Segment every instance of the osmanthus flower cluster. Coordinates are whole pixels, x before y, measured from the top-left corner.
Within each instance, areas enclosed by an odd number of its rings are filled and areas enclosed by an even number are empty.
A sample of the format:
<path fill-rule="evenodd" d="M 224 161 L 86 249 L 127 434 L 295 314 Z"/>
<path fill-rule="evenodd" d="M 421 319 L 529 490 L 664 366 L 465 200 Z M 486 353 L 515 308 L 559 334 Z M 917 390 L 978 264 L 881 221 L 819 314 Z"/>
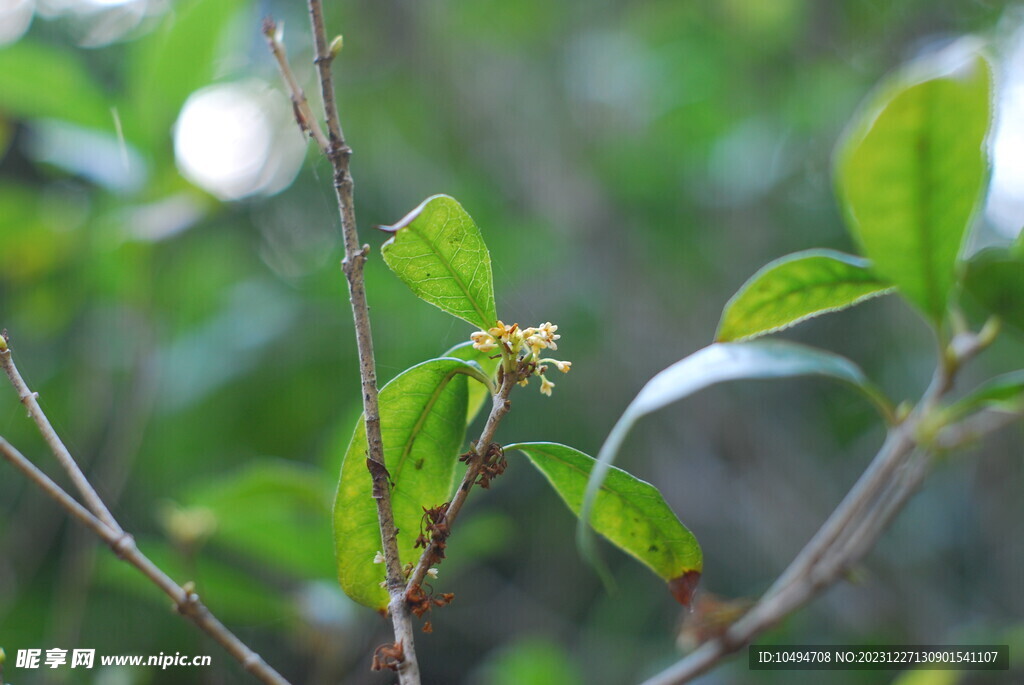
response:
<path fill-rule="evenodd" d="M 543 349 L 557 350 L 556 342 L 561 336 L 556 333 L 558 326 L 549 322 L 520 330 L 518 322 L 508 326 L 499 320 L 496 325 L 485 332 L 477 331 L 470 336 L 474 348 L 482 352 L 489 352 L 499 348 L 503 358 L 519 370 L 520 378 L 517 382 L 522 386 L 526 386 L 531 375 L 539 375 L 541 380 L 540 393 L 550 396 L 555 384 L 548 380 L 545 374 L 550 363 L 560 371 L 567 374 L 571 367 L 572 362 L 540 357 Z"/>

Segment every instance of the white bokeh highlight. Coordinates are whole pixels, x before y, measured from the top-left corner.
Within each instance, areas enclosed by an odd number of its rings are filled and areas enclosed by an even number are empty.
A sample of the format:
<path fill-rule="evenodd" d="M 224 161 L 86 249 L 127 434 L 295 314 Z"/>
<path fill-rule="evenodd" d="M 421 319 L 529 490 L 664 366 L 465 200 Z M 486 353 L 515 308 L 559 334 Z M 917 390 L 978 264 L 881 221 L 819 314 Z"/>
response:
<path fill-rule="evenodd" d="M 234 200 L 255 194 L 268 195 L 276 193 L 291 184 L 301 166 L 306 148 L 305 142 L 294 123 L 287 96 L 272 90 L 264 84 L 250 81 L 209 86 L 193 93 L 184 104 L 175 127 L 175 153 L 179 170 L 189 181 L 223 200 Z"/>
<path fill-rule="evenodd" d="M 32 21 L 35 10 L 35 0 L 0 0 L 0 46 L 17 41 L 27 30 Z"/>

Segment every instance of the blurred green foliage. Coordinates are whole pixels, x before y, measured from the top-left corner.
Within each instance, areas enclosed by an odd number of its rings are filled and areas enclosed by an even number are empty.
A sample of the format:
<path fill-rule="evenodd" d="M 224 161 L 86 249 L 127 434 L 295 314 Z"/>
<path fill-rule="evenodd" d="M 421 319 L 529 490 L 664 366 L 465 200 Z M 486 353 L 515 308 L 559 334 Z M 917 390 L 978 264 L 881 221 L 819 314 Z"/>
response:
<path fill-rule="evenodd" d="M 309 93 L 314 91 L 303 3 L 202 0 L 137 2 L 102 10 L 63 11 L 42 1 L 26 35 L 0 47 L 0 323 L 8 330 L 19 366 L 59 431 L 143 549 L 182 581 L 192 579 L 215 612 L 295 683 L 385 683 L 388 676 L 368 673 L 368 654 L 388 636 L 383 620 L 345 600 L 334 578 L 328 511 L 342 455 L 359 412 L 358 371 L 346 296 L 329 167 L 312 151 L 295 181 L 278 193 L 224 201 L 187 180 L 176 165 L 173 128 L 189 95 L 213 83 L 269 89 L 288 107 L 258 27 L 263 13 L 284 20 L 291 58 Z M 575 364 L 552 398 L 521 392 L 498 437 L 502 442 L 552 440 L 594 453 L 629 400 L 652 374 L 711 340 L 724 302 L 757 267 L 788 252 L 818 246 L 851 251 L 832 192 L 831 150 L 855 106 L 888 70 L 932 44 L 971 31 L 992 39 L 997 58 L 1021 20 L 1012 2 L 877 1 L 411 2 L 331 2 L 327 20 L 346 40 L 337 67 L 339 102 L 353 157 L 358 219 L 373 252 L 367 275 L 381 380 L 465 340 L 471 329 L 420 303 L 380 262 L 375 224 L 391 224 L 434 192 L 456 196 L 479 225 L 494 259 L 498 310 L 507 321 L 559 323 L 564 354 Z M 606 550 L 620 589 L 608 595 L 571 545 L 575 523 L 538 474 L 515 463 L 490 493 L 476 493 L 453 538 L 437 589 L 456 593 L 419 646 L 427 682 L 536 682 L 562 668 L 561 682 L 629 683 L 673 661 L 679 610 L 658 580 L 623 555 Z M 704 587 L 727 597 L 758 595 L 817 527 L 877 447 L 881 435 L 870 408 L 827 383 L 791 380 L 776 386 L 723 388 L 646 420 L 622 466 L 657 485 L 704 546 Z M 940 469 L 867 562 L 862 584 L 838 587 L 765 640 L 922 643 L 998 639 L 1024 616 L 1024 509 L 1018 432 L 1005 434 Z M 211 653 L 212 669 L 105 673 L 4 671 L 15 682 L 247 682 L 237 667 L 143 583 L 5 466 L 0 466 L 0 645 L 6 648 L 92 647 L 102 654 Z M 896 399 L 917 396 L 932 366 L 925 324 L 892 297 L 793 330 L 790 337 L 840 351 L 855 360 Z M 57 474 L 12 393 L 0 393 L 0 434 Z M 738 661 L 711 677 L 716 682 L 819 682 L 793 673 L 750 675 Z M 1020 348 L 1000 341 L 986 362 L 986 374 L 1006 369 Z M 878 682 L 854 672 L 830 674 L 830 683 Z M 273 135 L 298 137 L 286 117 Z"/>

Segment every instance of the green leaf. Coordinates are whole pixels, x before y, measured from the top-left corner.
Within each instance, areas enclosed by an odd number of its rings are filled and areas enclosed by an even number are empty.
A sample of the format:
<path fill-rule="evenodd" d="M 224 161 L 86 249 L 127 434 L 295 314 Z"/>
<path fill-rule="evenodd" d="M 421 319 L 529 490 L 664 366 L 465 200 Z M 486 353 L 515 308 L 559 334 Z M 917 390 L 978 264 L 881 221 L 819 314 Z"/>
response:
<path fill-rule="evenodd" d="M 594 501 L 614 459 L 633 425 L 642 417 L 710 386 L 727 381 L 746 379 L 769 379 L 808 375 L 819 375 L 843 381 L 858 389 L 891 421 L 892 411 L 887 400 L 868 380 L 854 363 L 836 354 L 781 340 L 762 340 L 750 342 L 715 343 L 696 352 L 656 374 L 640 391 L 613 427 L 601 448 L 587 487 L 582 509 L 585 518 Z M 577 535 L 583 555 L 600 569 L 589 531 L 581 519 Z"/>
<path fill-rule="evenodd" d="M 812 317 L 844 309 L 870 298 L 891 292 L 891 284 L 873 274 L 867 260 L 831 250 L 813 249 L 792 254 L 771 262 L 754 274 L 726 304 L 716 336 L 717 341 L 733 341 L 752 338 L 781 330 Z"/>
<path fill-rule="evenodd" d="M 950 670 L 912 669 L 901 672 L 896 678 L 891 685 L 955 685 L 963 679 L 963 673 L 958 671 Z"/>
<path fill-rule="evenodd" d="M 234 563 L 229 559 L 218 559 L 211 554 L 188 555 L 160 538 L 143 538 L 136 540 L 139 549 L 157 566 L 178 582 L 193 579 L 201 596 L 208 599 L 222 620 L 252 625 L 290 623 L 298 619 L 295 604 L 279 585 L 253 571 L 252 564 Z M 111 554 L 102 554 L 97 557 L 97 583 L 144 606 L 150 606 L 159 611 L 167 611 L 167 597 L 155 589 L 152 582 L 134 567 Z"/>
<path fill-rule="evenodd" d="M 329 577 L 333 566 L 332 554 L 329 550 L 332 481 L 325 473 L 302 464 L 280 460 L 258 460 L 229 476 L 210 482 L 206 479 L 185 492 L 182 503 L 187 509 L 208 511 L 217 523 L 209 543 L 219 544 L 279 569 L 310 579 Z M 319 540 L 324 544 L 310 544 Z"/>
<path fill-rule="evenodd" d="M 474 362 L 478 364 L 487 378 L 494 378 L 500 363 L 500 356 L 487 352 L 482 352 L 474 348 L 471 341 L 459 344 L 446 351 L 443 356 Z M 469 383 L 469 390 L 467 416 L 467 427 L 476 418 L 484 404 L 492 395 L 489 385 L 482 383 Z"/>
<path fill-rule="evenodd" d="M 239 0 L 189 0 L 174 4 L 156 30 L 133 45 L 133 53 L 127 63 L 130 67 L 128 90 L 130 96 L 129 111 L 123 114 L 122 122 L 128 137 L 150 148 L 170 139 L 171 129 L 185 101 L 191 93 L 213 82 L 219 65 L 217 58 L 222 45 L 222 39 L 231 21 L 243 3 Z"/>
<path fill-rule="evenodd" d="M 52 118 L 106 131 L 114 131 L 114 122 L 111 112 L 111 105 L 103 91 L 74 54 L 55 45 L 40 45 L 30 40 L 22 40 L 0 49 L 0 111 L 29 119 Z"/>
<path fill-rule="evenodd" d="M 532 636 L 519 639 L 512 645 L 503 649 L 497 654 L 491 657 L 484 669 L 487 677 L 481 681 L 491 685 L 582 685 L 585 681 L 578 665 L 571 654 L 556 641 L 537 636 Z"/>
<path fill-rule="evenodd" d="M 400 558 L 405 562 L 415 561 L 418 552 L 413 546 L 419 530 L 424 507 L 433 507 L 448 501 L 452 487 L 456 457 L 465 436 L 467 405 L 467 382 L 462 376 L 484 378 L 478 366 L 458 359 L 442 358 L 424 362 L 405 371 L 382 388 L 379 396 L 381 423 L 386 465 L 392 481 L 392 507 L 399 532 L 398 543 Z M 385 577 L 384 566 L 372 564 L 376 552 L 382 549 L 375 501 L 372 497 L 372 480 L 366 465 L 367 445 L 363 418 L 358 421 L 343 462 L 334 509 L 334 539 L 339 581 L 344 591 L 354 600 L 376 609 L 386 608 L 388 600 L 387 592 L 378 585 Z"/>
<path fill-rule="evenodd" d="M 458 202 L 449 196 L 437 195 L 426 200 L 395 225 L 381 228 L 395 234 L 381 247 L 385 262 L 420 298 L 457 317 L 486 330 L 495 325 L 497 318 L 494 299 L 492 271 L 489 253 L 478 228 Z"/>
<path fill-rule="evenodd" d="M 1024 258 L 1024 230 L 1022 230 L 1009 248 L 1010 254 L 1014 256 Z"/>
<path fill-rule="evenodd" d="M 655 487 L 618 468 L 610 467 L 600 484 L 589 519 L 590 525 L 609 541 L 647 566 L 670 585 L 674 595 L 683 605 L 688 605 L 702 571 L 702 553 L 696 538 L 679 520 Z M 580 515 L 588 482 L 596 462 L 592 457 L 562 444 L 538 442 L 510 444 L 505 450 L 518 450 L 524 453 L 576 515 Z"/>
<path fill-rule="evenodd" d="M 964 280 L 964 287 L 974 300 L 989 312 L 998 316 L 1004 321 L 1024 332 L 1024 251 L 1018 251 L 1017 246 L 1009 249 L 992 248 L 981 251 L 967 262 Z"/>
<path fill-rule="evenodd" d="M 837 182 L 850 229 L 878 274 L 893 284 L 935 324 L 943 319 L 959 253 L 986 184 L 987 162 L 984 141 L 991 121 L 991 81 L 989 65 L 983 58 L 974 55 L 951 73 L 936 57 L 885 81 L 854 119 L 837 152 Z"/>
<path fill-rule="evenodd" d="M 943 416 L 945 422 L 954 421 L 984 408 L 992 408 L 1003 409 L 1010 411 L 1019 411 L 1024 408 L 1024 370 L 1019 370 L 1001 375 L 991 379 L 981 385 L 970 393 L 945 409 Z"/>

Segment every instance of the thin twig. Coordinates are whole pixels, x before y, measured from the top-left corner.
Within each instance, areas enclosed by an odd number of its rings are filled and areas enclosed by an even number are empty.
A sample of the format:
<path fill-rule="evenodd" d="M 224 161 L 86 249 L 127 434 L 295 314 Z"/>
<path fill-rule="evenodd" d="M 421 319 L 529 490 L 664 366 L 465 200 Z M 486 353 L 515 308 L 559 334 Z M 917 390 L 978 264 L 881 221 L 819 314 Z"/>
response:
<path fill-rule="evenodd" d="M 299 84 L 290 66 L 280 33 L 279 25 L 268 18 L 264 20 L 263 31 L 289 92 L 295 117 L 300 129 L 309 134 L 318 145 L 325 155 L 330 155 L 330 144 L 318 120 L 314 115 L 302 88 Z"/>
<path fill-rule="evenodd" d="M 932 381 L 915 409 L 903 422 L 892 428 L 875 458 L 834 512 L 752 609 L 719 636 L 705 643 L 672 666 L 647 680 L 643 685 L 677 685 L 685 683 L 710 670 L 726 657 L 749 643 L 758 635 L 776 624 L 842 577 L 867 553 L 924 480 L 931 463 L 928 449 L 935 445 L 921 445 L 919 434 L 927 424 L 943 396 L 951 389 L 956 372 L 990 342 L 992 337 L 983 329 L 982 334 L 958 334 L 943 353 Z M 985 430 L 1003 426 L 1001 422 L 976 427 Z"/>
<path fill-rule="evenodd" d="M 118 524 L 98 494 L 53 428 L 38 402 L 38 394 L 30 390 L 14 364 L 5 338 L 0 345 L 0 363 L 15 389 L 21 402 L 25 407 L 54 456 L 68 474 L 72 482 L 81 494 L 90 510 L 111 529 L 119 531 Z"/>
<path fill-rule="evenodd" d="M 174 601 L 175 609 L 192 621 L 218 643 L 241 664 L 244 669 L 263 682 L 269 685 L 289 685 L 287 681 L 252 650 L 243 643 L 214 616 L 200 600 L 196 593 L 177 584 L 139 550 L 132 536 L 124 532 L 119 526 L 111 527 L 80 504 L 4 439 L 0 436 L 0 454 L 73 517 L 107 543 L 118 557 L 134 566 Z"/>
<path fill-rule="evenodd" d="M 36 395 L 28 389 L 14 363 L 7 341 L 4 337 L 0 342 L 0 361 L 21 398 L 31 397 L 30 411 L 44 439 L 57 459 L 75 466 L 69 472 L 74 480 L 76 472 L 85 485 L 78 485 L 83 494 L 90 493 L 96 499 L 91 511 L 81 505 L 5 440 L 0 436 L 0 453 L 51 498 L 108 544 L 118 557 L 133 565 L 174 601 L 176 610 L 191 620 L 236 659 L 244 669 L 268 685 L 289 685 L 287 681 L 221 623 L 200 600 L 195 592 L 179 585 L 138 550 L 133 537 L 119 525 L 62 443 L 35 399 Z M 104 511 L 109 522 L 99 515 Z"/>
<path fill-rule="evenodd" d="M 272 20 L 265 21 L 264 28 L 291 95 L 299 127 L 312 134 L 331 163 L 345 250 L 342 269 L 347 279 L 358 350 L 367 443 L 367 467 L 372 477 L 386 570 L 386 582 L 390 599 L 389 608 L 396 644 L 404 657 L 395 665 L 401 685 L 417 685 L 420 681 L 418 661 L 416 657 L 411 612 L 405 598 L 405 581 L 397 544 L 397 530 L 392 509 L 390 479 L 385 464 L 380 424 L 377 382 L 371 328 L 363 272 L 369 249 L 368 245 L 360 246 L 354 210 L 353 181 L 349 168 L 352 151 L 345 141 L 335 100 L 331 66 L 340 42 L 328 43 L 321 0 L 308 0 L 315 55 L 327 128 L 326 147 L 311 116 L 303 108 L 304 96 L 290 73 L 283 50 L 277 50 L 276 30 Z"/>
<path fill-rule="evenodd" d="M 477 480 L 483 465 L 483 452 L 492 441 L 498 425 L 510 409 L 509 395 L 516 382 L 516 375 L 506 372 L 497 393 L 493 397 L 492 409 L 479 438 L 475 444 L 476 456 L 468 463 L 466 472 L 452 500 L 445 511 L 444 517 L 438 522 L 450 529 L 467 499 L 470 491 Z M 421 585 L 427 572 L 431 566 L 438 548 L 437 542 L 432 539 L 427 545 L 409 579 L 408 588 Z"/>

